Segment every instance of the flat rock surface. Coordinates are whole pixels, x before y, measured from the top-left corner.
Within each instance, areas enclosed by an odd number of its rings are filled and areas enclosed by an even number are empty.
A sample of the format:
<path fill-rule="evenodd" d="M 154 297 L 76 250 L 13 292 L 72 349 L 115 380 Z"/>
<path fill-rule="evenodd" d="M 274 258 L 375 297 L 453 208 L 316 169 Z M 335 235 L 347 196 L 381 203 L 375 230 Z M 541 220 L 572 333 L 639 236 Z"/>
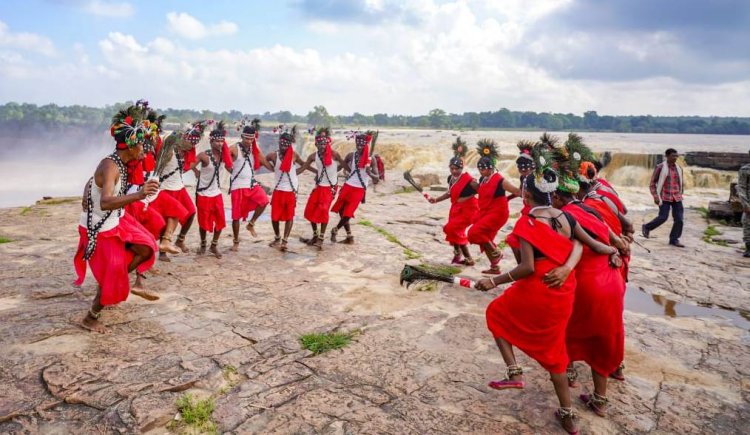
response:
<path fill-rule="evenodd" d="M 221 237 L 222 259 L 183 253 L 169 263 L 157 262 L 158 274 L 148 273 L 147 285 L 162 298 L 154 303 L 133 296 L 102 317 L 113 333 L 100 336 L 77 327 L 95 293 L 95 282 L 90 274 L 81 289 L 73 287 L 72 257 L 77 244 L 78 202 L 0 210 L 0 235 L 13 241 L 0 245 L 0 433 L 165 433 L 176 412 L 175 401 L 186 392 L 216 400 L 213 418 L 222 433 L 417 433 L 563 433 L 552 415 L 557 403 L 547 375 L 535 362 L 521 354 L 520 363 L 528 370 L 526 390 L 498 392 L 487 387 L 488 380 L 502 378 L 504 366 L 485 324 L 484 310 L 501 289 L 483 293 L 444 285 L 431 292 L 399 287 L 398 276 L 404 262 L 447 263 L 453 252 L 443 241 L 442 227 L 449 204 L 430 205 L 417 193 L 399 193 L 404 183 L 398 179 L 371 188 L 354 222 L 366 220 L 389 233 L 422 258 L 407 261 L 405 249 L 367 225 L 353 225 L 356 245 L 326 244 L 320 252 L 296 241 L 311 231 L 301 215 L 312 181 L 305 175 L 288 254 L 266 247 L 272 236 L 270 222 L 259 223 L 257 240 L 243 230 L 239 253 L 230 252 L 231 230 Z M 681 316 L 679 305 L 674 317 L 626 310 L 626 382 L 611 382 L 609 419 L 599 418 L 577 402 L 583 433 L 750 434 L 750 338 L 743 324 L 716 316 Z M 707 224 L 696 210 L 686 209 L 685 250 L 666 245 L 669 223 L 641 242 L 651 253 L 635 246 L 630 292 L 642 289 L 657 296 L 651 303 L 668 313 L 670 301 L 693 307 L 700 304 L 750 311 L 750 260 L 742 259 L 736 246 L 722 246 L 701 240 Z M 304 333 L 360 330 L 349 347 L 315 356 L 300 346 L 299 337 Z M 644 203 L 630 212 L 637 226 L 656 213 Z M 624 189 L 625 200 L 636 205 L 650 197 L 636 190 Z M 581 384 L 574 394 L 592 391 L 590 376 L 580 364 Z M 462 274 L 476 279 L 488 261 L 484 259 Z M 741 239 L 741 229 L 721 227 L 726 238 Z M 189 235 L 189 244 L 198 247 L 196 230 Z M 687 205 L 702 205 L 705 198 L 695 197 Z M 508 249 L 502 268 L 512 267 Z M 521 208 L 517 200 L 512 202 L 512 213 Z"/>

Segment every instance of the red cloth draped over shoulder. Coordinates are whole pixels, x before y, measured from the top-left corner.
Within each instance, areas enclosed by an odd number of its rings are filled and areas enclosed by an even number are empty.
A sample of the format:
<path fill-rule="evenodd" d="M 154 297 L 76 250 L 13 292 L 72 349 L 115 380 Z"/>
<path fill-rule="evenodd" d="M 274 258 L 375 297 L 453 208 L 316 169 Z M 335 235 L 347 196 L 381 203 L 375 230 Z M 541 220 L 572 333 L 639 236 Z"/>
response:
<path fill-rule="evenodd" d="M 623 203 L 619 197 L 614 193 L 608 190 L 603 189 L 599 189 L 595 192 L 600 195 L 607 198 L 614 203 L 620 213 L 623 214 L 625 213 L 625 208 Z"/>
<path fill-rule="evenodd" d="M 508 201 L 505 195 L 494 197 L 499 184 L 503 182 L 503 177 L 498 173 L 494 173 L 488 181 L 479 185 L 478 193 L 478 197 L 479 212 L 477 213 L 473 223 L 468 232 L 468 239 L 471 244 L 478 244 L 493 243 L 497 233 L 507 221 L 509 216 Z"/>
<path fill-rule="evenodd" d="M 573 245 L 572 241 L 554 231 L 547 225 L 527 216 L 521 216 L 514 227 L 513 233 L 519 238 L 527 241 L 545 256 L 534 261 L 534 273 L 513 283 L 507 290 L 490 303 L 486 311 L 486 317 L 488 328 L 495 338 L 502 338 L 518 348 L 536 361 L 551 373 L 564 373 L 569 360 L 566 345 L 566 328 L 573 309 L 576 285 L 575 274 L 571 274 L 560 288 L 549 288 L 542 280 L 545 274 L 566 261 L 572 250 Z"/>
<path fill-rule="evenodd" d="M 598 254 L 584 244 L 582 258 L 575 269 L 576 289 L 573 312 L 567 327 L 566 338 L 567 351 L 571 361 L 584 361 L 598 373 L 606 377 L 618 367 L 624 356 L 625 333 L 623 323 L 623 318 L 625 283 L 620 270 L 609 266 L 609 256 Z M 571 214 L 584 229 L 595 235 L 600 242 L 609 244 L 609 228 L 605 223 L 578 205 L 570 203 L 562 209 Z"/>
<path fill-rule="evenodd" d="M 447 223 L 443 228 L 445 235 L 445 240 L 451 244 L 464 245 L 468 243 L 466 231 L 473 221 L 478 210 L 478 203 L 476 197 L 474 196 L 459 201 L 461 192 L 474 179 L 467 173 L 463 173 L 456 182 L 451 186 L 450 191 L 451 206 Z"/>

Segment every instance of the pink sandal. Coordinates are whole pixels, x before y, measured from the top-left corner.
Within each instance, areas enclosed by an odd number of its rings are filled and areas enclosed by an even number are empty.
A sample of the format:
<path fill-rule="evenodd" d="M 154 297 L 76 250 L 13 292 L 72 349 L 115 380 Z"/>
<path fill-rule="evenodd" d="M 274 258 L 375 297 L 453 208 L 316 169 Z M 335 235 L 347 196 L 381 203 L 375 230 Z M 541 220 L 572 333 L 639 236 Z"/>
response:
<path fill-rule="evenodd" d="M 506 368 L 506 379 L 501 380 L 497 381 L 490 381 L 488 384 L 489 387 L 497 390 L 512 389 L 523 389 L 525 386 L 525 382 L 522 380 L 511 380 L 510 377 L 523 375 L 523 368 L 517 365 L 511 365 Z"/>

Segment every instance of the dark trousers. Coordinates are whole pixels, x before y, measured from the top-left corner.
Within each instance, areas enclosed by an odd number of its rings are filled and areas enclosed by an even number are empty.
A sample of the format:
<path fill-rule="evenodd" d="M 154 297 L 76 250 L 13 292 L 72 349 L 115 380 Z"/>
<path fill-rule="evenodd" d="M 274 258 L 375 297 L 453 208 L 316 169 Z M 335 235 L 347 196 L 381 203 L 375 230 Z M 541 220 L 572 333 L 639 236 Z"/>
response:
<path fill-rule="evenodd" d="M 684 211 L 682 201 L 672 202 L 663 201 L 659 208 L 659 213 L 657 217 L 644 225 L 650 231 L 652 231 L 668 220 L 670 208 L 672 209 L 673 225 L 670 233 L 669 240 L 670 243 L 674 243 L 678 242 L 683 230 L 683 221 Z"/>

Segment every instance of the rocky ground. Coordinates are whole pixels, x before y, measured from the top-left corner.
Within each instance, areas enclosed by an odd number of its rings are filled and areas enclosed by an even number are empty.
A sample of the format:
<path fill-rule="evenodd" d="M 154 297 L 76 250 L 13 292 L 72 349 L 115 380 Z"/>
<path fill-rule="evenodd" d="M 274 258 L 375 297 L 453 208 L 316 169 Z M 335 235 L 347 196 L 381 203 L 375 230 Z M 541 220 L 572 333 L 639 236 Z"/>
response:
<path fill-rule="evenodd" d="M 399 287 L 398 275 L 405 262 L 448 262 L 452 250 L 440 241 L 448 204 L 430 206 L 416 193 L 400 193 L 402 182 L 396 179 L 371 190 L 355 221 L 369 221 L 374 226 L 354 225 L 355 246 L 325 244 L 322 253 L 302 245 L 295 236 L 307 235 L 309 228 L 299 220 L 288 254 L 266 247 L 273 233 L 268 222 L 259 225 L 260 238 L 254 240 L 245 232 L 239 253 L 229 253 L 230 235 L 223 237 L 224 259 L 181 254 L 170 263 L 157 263 L 158 275 L 148 275 L 147 283 L 162 299 L 152 303 L 134 296 L 102 318 L 113 334 L 99 335 L 77 327 L 95 293 L 95 282 L 90 275 L 81 289 L 73 287 L 72 258 L 77 241 L 78 201 L 51 201 L 29 207 L 0 210 L 0 236 L 12 240 L 0 246 L 0 433 L 168 432 L 184 430 L 174 422 L 177 399 L 187 392 L 215 400 L 214 420 L 220 433 L 563 433 L 552 415 L 557 404 L 547 374 L 533 361 L 522 355 L 520 361 L 527 370 L 526 390 L 499 392 L 486 387 L 488 380 L 502 377 L 504 366 L 485 325 L 484 309 L 502 290 L 482 293 L 446 285 L 427 292 Z M 579 405 L 582 433 L 750 433 L 750 337 L 747 330 L 717 318 L 669 317 L 626 311 L 626 382 L 611 382 L 609 419 L 598 417 Z M 750 260 L 742 259 L 736 245 L 722 246 L 701 240 L 707 223 L 695 209 L 688 209 L 683 250 L 666 246 L 668 227 L 655 231 L 652 240 L 639 239 L 651 252 L 635 247 L 630 291 L 646 290 L 690 305 L 711 304 L 750 311 Z M 357 331 L 353 344 L 318 356 L 301 348 L 299 337 L 306 332 Z M 631 213 L 638 226 L 654 209 L 636 208 Z M 591 391 L 590 375 L 584 375 L 576 393 Z M 740 239 L 739 229 L 723 227 L 725 239 Z M 625 189 L 625 197 L 636 203 L 644 194 Z M 464 275 L 477 278 L 485 260 Z M 197 230 L 188 241 L 197 246 Z M 394 235 L 390 240 L 376 227 Z"/>

